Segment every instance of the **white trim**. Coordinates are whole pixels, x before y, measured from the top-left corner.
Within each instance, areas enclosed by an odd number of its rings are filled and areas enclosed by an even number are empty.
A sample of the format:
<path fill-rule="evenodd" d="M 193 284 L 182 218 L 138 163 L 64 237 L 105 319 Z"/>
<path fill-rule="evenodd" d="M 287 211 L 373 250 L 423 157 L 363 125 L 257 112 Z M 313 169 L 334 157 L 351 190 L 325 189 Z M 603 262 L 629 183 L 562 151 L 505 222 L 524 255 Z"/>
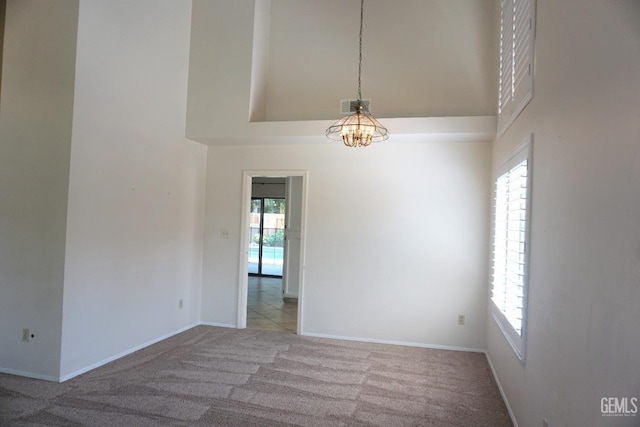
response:
<path fill-rule="evenodd" d="M 248 289 L 248 254 L 249 250 L 248 243 L 248 236 L 250 225 L 250 209 L 252 189 L 252 180 L 253 176 L 250 171 L 243 171 L 242 193 L 241 212 L 241 224 L 239 248 L 239 274 L 237 294 L 238 303 L 236 324 L 238 329 L 242 329 L 246 328 Z"/>
<path fill-rule="evenodd" d="M 149 346 L 157 343 L 199 325 L 200 323 L 196 322 L 172 332 L 168 333 L 144 343 L 124 351 L 108 358 L 66 375 L 60 377 L 58 381 L 63 382 L 82 374 L 97 368 L 135 352 Z"/>
<path fill-rule="evenodd" d="M 492 313 L 491 314 L 494 321 L 515 353 L 522 366 L 526 364 L 526 341 L 525 336 L 526 324 L 523 328 L 523 335 L 519 343 L 515 337 L 517 334 L 501 311 L 496 307 L 495 303 L 491 301 L 492 308 L 491 309 Z"/>
<path fill-rule="evenodd" d="M 64 382 L 77 376 L 98 368 L 123 357 L 198 326 L 207 326 L 233 329 L 237 329 L 236 325 L 212 322 L 204 322 L 200 321 L 174 331 L 132 348 L 59 378 L 22 371 L 0 368 L 0 373 L 16 375 L 24 377 L 57 382 Z M 489 356 L 485 349 L 420 343 L 403 341 L 388 340 L 312 333 L 301 333 L 299 324 L 298 327 L 298 335 L 309 337 L 382 344 L 445 350 L 484 353 L 488 359 L 492 372 L 515 426 L 517 427 L 517 424 L 502 388 L 499 382 Z"/>
<path fill-rule="evenodd" d="M 513 123 L 520 115 L 528 104 L 533 98 L 533 89 L 522 99 L 522 100 L 513 113 L 509 115 L 507 119 L 502 122 L 498 120 L 499 126 L 496 135 L 496 140 L 502 137 L 510 127 Z M 533 82 L 531 86 L 533 87 Z"/>
<path fill-rule="evenodd" d="M 29 372 L 3 368 L 0 367 L 0 373 L 8 374 L 13 375 L 30 378 L 49 381 L 54 382 L 60 382 L 59 378 L 46 375 L 43 375 Z"/>
<path fill-rule="evenodd" d="M 510 405 L 503 388 L 500 382 L 495 369 L 491 360 L 491 358 L 488 352 L 485 352 L 486 357 L 491 370 L 493 376 L 498 388 L 506 407 L 509 414 L 514 427 L 519 427 L 514 413 Z"/>
<path fill-rule="evenodd" d="M 500 42 L 501 46 L 499 54 L 500 59 L 499 72 L 503 71 L 502 64 L 505 53 L 512 57 L 508 64 L 512 70 L 506 82 L 512 87 L 511 97 L 507 103 L 500 105 L 503 100 L 501 95 L 504 88 L 503 82 L 499 81 L 499 93 L 498 98 L 499 110 L 497 116 L 497 127 L 496 138 L 498 139 L 505 133 L 524 110 L 534 95 L 535 51 L 536 25 L 536 0 L 519 1 L 515 4 L 513 0 L 504 1 L 500 2 Z M 503 19 L 505 12 L 505 3 L 508 3 L 507 7 L 510 13 L 508 23 L 511 27 L 507 35 L 512 36 L 508 39 L 512 44 L 504 53 L 502 48 L 503 28 Z M 522 15 L 529 21 L 529 26 L 518 26 L 513 33 L 513 27 Z M 518 73 L 518 69 L 523 69 L 526 64 L 527 76 Z M 517 54 L 519 50 L 526 50 L 526 55 L 521 57 Z M 527 45 L 515 45 L 517 40 Z M 517 57 L 521 60 L 515 63 Z"/>
<path fill-rule="evenodd" d="M 441 345 L 421 343 L 402 341 L 389 340 L 344 336 L 314 333 L 302 333 L 301 336 L 332 339 L 348 341 L 353 341 L 369 343 L 373 343 L 393 345 L 413 347 L 434 349 L 458 351 L 482 353 L 486 353 L 485 349 Z"/>
<path fill-rule="evenodd" d="M 223 146 L 256 145 L 260 146 L 281 145 L 326 145 L 325 130 L 334 123 L 335 119 L 326 120 L 283 121 L 232 123 L 217 123 L 216 135 L 201 136 L 187 135 L 187 138 L 206 145 L 215 146 Z M 394 143 L 416 143 L 415 135 L 420 135 L 420 143 L 435 141 L 482 143 L 496 139 L 497 119 L 495 115 L 485 116 L 412 117 L 403 118 L 375 117 L 394 133 L 390 136 Z"/>
<path fill-rule="evenodd" d="M 64 382 L 75 377 L 105 365 L 130 354 L 152 345 L 186 331 L 200 325 L 235 329 L 236 325 L 211 322 L 196 322 L 173 332 L 163 335 L 152 340 L 122 352 L 96 363 L 61 377 L 56 377 L 38 374 L 29 372 L 3 368 L 0 367 L 0 373 L 8 374 L 54 382 Z"/>
<path fill-rule="evenodd" d="M 243 170 L 241 225 L 239 251 L 238 305 L 237 310 L 237 329 L 246 329 L 248 273 L 248 260 L 249 244 L 248 233 L 250 226 L 250 207 L 252 190 L 251 186 L 253 177 L 302 177 L 300 247 L 300 276 L 298 294 L 297 334 L 301 335 L 303 328 L 303 311 L 305 252 L 306 220 L 308 176 L 308 170 Z"/>
<path fill-rule="evenodd" d="M 503 173 L 508 171 L 510 163 L 518 163 L 524 159 L 531 160 L 533 152 L 532 148 L 534 136 L 531 132 L 527 137 L 522 140 L 514 149 L 504 155 L 499 163 L 494 177 L 494 181 Z"/>
<path fill-rule="evenodd" d="M 533 152 L 534 134 L 531 133 L 514 149 L 506 160 L 496 168 L 494 183 L 503 175 L 510 172 L 514 165 L 527 160 L 526 213 L 525 222 L 526 226 L 524 240 L 525 246 L 524 287 L 521 332 L 519 335 L 502 312 L 496 305 L 492 298 L 489 298 L 492 317 L 522 365 L 526 365 L 526 356 L 528 325 L 528 304 L 529 282 L 529 264 L 531 249 L 532 198 L 533 178 Z M 492 221 L 493 233 L 495 237 L 496 218 L 494 209 Z M 493 288 L 493 277 L 490 277 L 491 289 Z M 493 196 L 495 200 L 496 194 L 494 189 Z M 491 252 L 496 251 L 493 246 Z M 491 266 L 493 270 L 493 261 Z"/>
<path fill-rule="evenodd" d="M 232 324 L 228 324 L 213 322 L 199 322 L 198 325 L 227 328 L 236 329 L 237 329 L 237 326 Z"/>

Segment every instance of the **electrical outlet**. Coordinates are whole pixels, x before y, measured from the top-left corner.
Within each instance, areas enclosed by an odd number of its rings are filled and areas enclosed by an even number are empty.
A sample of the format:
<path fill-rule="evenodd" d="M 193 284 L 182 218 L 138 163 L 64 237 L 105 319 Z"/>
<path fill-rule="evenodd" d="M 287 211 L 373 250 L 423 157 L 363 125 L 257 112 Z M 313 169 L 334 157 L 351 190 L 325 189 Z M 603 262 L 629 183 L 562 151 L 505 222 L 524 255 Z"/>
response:
<path fill-rule="evenodd" d="M 460 314 L 459 316 L 458 314 L 458 325 L 465 325 L 466 318 L 465 320 L 465 315 Z"/>
<path fill-rule="evenodd" d="M 30 331 L 28 328 L 24 328 L 22 332 L 22 341 L 25 342 L 29 342 L 30 340 Z"/>
<path fill-rule="evenodd" d="M 223 239 L 228 239 L 230 238 L 230 234 L 229 229 L 221 229 L 220 233 L 220 237 Z"/>
<path fill-rule="evenodd" d="M 183 299 L 179 299 L 179 308 L 182 309 L 183 307 Z"/>

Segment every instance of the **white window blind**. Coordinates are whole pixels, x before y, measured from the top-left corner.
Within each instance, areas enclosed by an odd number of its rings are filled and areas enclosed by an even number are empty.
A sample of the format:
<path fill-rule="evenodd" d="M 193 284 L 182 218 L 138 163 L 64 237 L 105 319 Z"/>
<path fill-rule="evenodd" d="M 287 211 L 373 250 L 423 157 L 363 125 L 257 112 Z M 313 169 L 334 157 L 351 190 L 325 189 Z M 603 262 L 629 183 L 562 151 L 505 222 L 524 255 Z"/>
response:
<path fill-rule="evenodd" d="M 499 168 L 495 185 L 493 258 L 492 292 L 491 297 L 493 304 L 493 316 L 502 331 L 521 361 L 524 361 L 526 337 L 526 316 L 528 277 L 527 273 L 528 261 L 528 234 L 530 226 L 531 180 L 531 139 L 529 136 L 515 153 Z"/>
<path fill-rule="evenodd" d="M 498 121 L 498 136 L 501 136 L 533 97 L 533 72 L 535 28 L 535 0 L 501 0 L 500 31 Z"/>

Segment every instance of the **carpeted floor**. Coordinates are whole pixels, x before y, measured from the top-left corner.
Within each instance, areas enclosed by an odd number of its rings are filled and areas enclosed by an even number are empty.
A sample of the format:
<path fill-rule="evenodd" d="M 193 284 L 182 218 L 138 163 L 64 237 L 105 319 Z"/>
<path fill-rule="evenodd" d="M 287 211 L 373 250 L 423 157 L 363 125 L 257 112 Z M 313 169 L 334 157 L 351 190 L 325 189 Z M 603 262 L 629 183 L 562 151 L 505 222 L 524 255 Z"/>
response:
<path fill-rule="evenodd" d="M 301 337 L 291 333 L 259 330 L 242 330 L 199 326 L 61 384 L 0 374 L 0 425 L 5 426 L 265 426 L 299 425 L 304 426 L 512 426 L 484 354 Z"/>

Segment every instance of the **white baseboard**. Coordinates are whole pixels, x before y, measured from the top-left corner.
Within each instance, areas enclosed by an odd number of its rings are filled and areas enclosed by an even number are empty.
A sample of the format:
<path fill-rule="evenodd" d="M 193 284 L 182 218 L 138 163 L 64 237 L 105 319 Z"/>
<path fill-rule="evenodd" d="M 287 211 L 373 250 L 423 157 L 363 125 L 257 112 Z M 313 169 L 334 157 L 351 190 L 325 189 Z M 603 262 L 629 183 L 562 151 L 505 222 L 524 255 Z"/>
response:
<path fill-rule="evenodd" d="M 48 376 L 29 372 L 10 369 L 2 368 L 0 366 L 0 373 L 2 373 L 20 376 L 30 378 L 49 381 L 53 382 L 57 382 L 59 381 L 57 377 Z"/>
<path fill-rule="evenodd" d="M 2 373 L 43 380 L 54 382 L 64 382 L 77 376 L 102 366 L 130 354 L 171 337 L 199 325 L 203 325 L 230 328 L 237 328 L 236 325 L 208 322 L 196 322 L 166 334 L 112 356 L 101 361 L 97 362 L 68 374 L 58 377 L 43 375 L 30 372 L 8 369 L 0 367 L 0 373 Z"/>
<path fill-rule="evenodd" d="M 410 342 L 401 341 L 387 340 L 354 337 L 322 334 L 304 332 L 299 335 L 306 336 L 342 340 L 363 342 L 396 345 L 413 347 L 460 351 L 485 353 L 484 349 L 450 346 Z"/>
<path fill-rule="evenodd" d="M 149 341 L 117 354 L 108 358 L 66 375 L 62 376 L 58 379 L 54 380 L 55 381 L 63 382 L 82 374 L 102 366 L 113 361 L 137 351 L 166 339 L 197 326 L 199 323 L 194 323 Z"/>
<path fill-rule="evenodd" d="M 212 322 L 199 322 L 198 325 L 210 326 L 228 328 L 238 329 L 237 325 L 220 323 Z"/>
<path fill-rule="evenodd" d="M 505 404 L 511 419 L 514 427 L 518 427 L 518 423 L 506 396 L 499 380 L 496 372 L 493 365 L 489 354 L 485 350 L 485 354 L 493 376 L 503 400 Z"/>

